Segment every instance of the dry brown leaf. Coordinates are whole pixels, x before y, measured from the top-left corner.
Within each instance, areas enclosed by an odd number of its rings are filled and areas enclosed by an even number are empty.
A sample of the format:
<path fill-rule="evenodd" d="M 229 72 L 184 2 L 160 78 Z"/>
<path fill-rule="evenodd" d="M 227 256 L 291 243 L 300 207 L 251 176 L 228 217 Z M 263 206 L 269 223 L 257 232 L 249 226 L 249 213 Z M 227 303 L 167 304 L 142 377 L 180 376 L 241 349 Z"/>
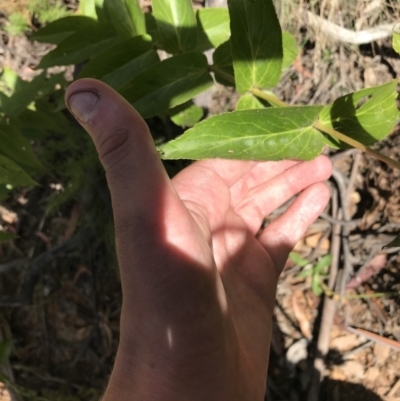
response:
<path fill-rule="evenodd" d="M 323 232 L 319 232 L 314 234 L 310 235 L 305 238 L 305 244 L 311 248 L 315 248 L 318 246 L 320 250 L 327 251 L 330 249 L 330 242 L 328 238 L 323 238 Z"/>
<path fill-rule="evenodd" d="M 372 383 L 376 380 L 380 373 L 380 371 L 377 367 L 373 366 L 366 371 L 366 372 L 365 376 L 366 380 Z"/>
<path fill-rule="evenodd" d="M 355 334 L 351 333 L 352 334 L 348 334 L 334 338 L 330 343 L 330 347 L 338 350 L 341 352 L 345 352 L 350 350 L 356 347 L 360 344 L 359 336 Z"/>
<path fill-rule="evenodd" d="M 11 397 L 10 393 L 7 389 L 5 385 L 5 384 L 0 382 L 0 401 L 11 401 L 12 398 Z"/>
<path fill-rule="evenodd" d="M 376 364 L 377 366 L 381 366 L 385 364 L 386 360 L 389 358 L 391 350 L 387 345 L 380 343 L 375 343 L 373 350 L 375 356 Z"/>
<path fill-rule="evenodd" d="M 378 254 L 370 261 L 369 265 L 361 269 L 349 282 L 346 287 L 346 289 L 352 289 L 356 288 L 360 285 L 379 272 L 382 268 L 386 266 L 387 258 L 387 254 Z"/>
<path fill-rule="evenodd" d="M 8 224 L 13 224 L 17 222 L 18 218 L 17 214 L 14 212 L 8 209 L 3 206 L 0 206 L 0 219 L 4 222 Z"/>
<path fill-rule="evenodd" d="M 312 335 L 311 331 L 311 327 L 310 316 L 307 316 L 306 308 L 304 306 L 304 302 L 305 300 L 303 291 L 298 290 L 293 293 L 292 300 L 292 305 L 293 313 L 296 319 L 299 324 L 300 329 L 302 333 L 305 338 L 310 339 Z"/>
<path fill-rule="evenodd" d="M 340 370 L 342 371 L 346 378 L 347 379 L 350 377 L 358 379 L 361 379 L 364 375 L 364 365 L 357 361 L 349 360 L 344 363 L 344 364 L 340 366 Z"/>

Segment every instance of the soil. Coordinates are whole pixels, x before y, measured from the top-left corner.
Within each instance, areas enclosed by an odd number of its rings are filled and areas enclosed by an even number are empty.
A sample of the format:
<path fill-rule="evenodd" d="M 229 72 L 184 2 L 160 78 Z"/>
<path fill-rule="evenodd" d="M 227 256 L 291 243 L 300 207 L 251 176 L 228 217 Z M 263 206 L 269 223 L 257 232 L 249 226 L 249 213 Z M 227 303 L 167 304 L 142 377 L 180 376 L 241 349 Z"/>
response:
<path fill-rule="evenodd" d="M 338 274 L 334 293 L 315 295 L 310 277 L 299 277 L 300 267 L 289 260 L 278 287 L 267 391 L 267 400 L 305 400 L 312 387 L 322 379 L 320 400 L 400 400 L 400 291 L 399 255 L 396 249 L 381 250 L 400 229 L 400 174 L 383 163 L 352 150 L 336 152 L 326 150 L 335 167 L 335 174 L 328 184 L 332 191 L 332 199 L 323 216 L 314 223 L 295 251 L 312 265 L 329 253 L 337 262 Z M 112 250 L 111 212 L 108 192 L 101 172 L 94 170 L 90 179 L 92 184 L 83 195 L 49 212 L 47 206 L 67 183 L 57 182 L 52 174 L 42 178 L 39 187 L 15 191 L 0 207 L 0 224 L 20 236 L 16 241 L 0 244 L 0 340 L 12 338 L 10 362 L 3 364 L 0 379 L 0 401 L 10 398 L 23 400 L 72 399 L 98 400 L 111 370 L 118 343 L 121 294 L 118 270 Z M 357 47 L 342 45 L 317 38 L 300 24 L 297 31 L 299 44 L 305 41 L 304 49 L 294 65 L 286 71 L 275 93 L 283 100 L 292 104 L 327 104 L 342 95 L 365 87 L 386 82 L 400 75 L 400 59 L 390 49 L 390 40 Z M 0 65 L 11 67 L 26 81 L 36 74 L 32 68 L 49 47 L 31 42 L 24 36 L 10 38 L 2 31 L 0 41 Z M 216 85 L 208 95 L 207 114 L 215 114 L 234 109 L 238 96 L 233 90 Z M 397 161 L 400 156 L 400 131 L 396 128 L 389 137 L 374 147 Z M 179 132 L 171 125 L 154 120 L 148 122 L 153 131 L 164 130 L 175 136 Z M 328 352 L 321 369 L 315 369 L 320 350 L 317 345 L 324 342 Z M 90 213 L 93 198 L 99 199 L 95 210 L 102 209 L 101 216 Z M 184 166 L 167 163 L 171 175 Z M 334 313 L 328 314 L 323 306 L 332 304 Z M 338 206 L 348 214 L 337 215 Z M 345 225 L 336 223 L 345 219 L 352 222 Z M 0 21 L 4 24 L 7 15 L 3 12 Z M 283 212 L 281 207 L 271 218 Z"/>

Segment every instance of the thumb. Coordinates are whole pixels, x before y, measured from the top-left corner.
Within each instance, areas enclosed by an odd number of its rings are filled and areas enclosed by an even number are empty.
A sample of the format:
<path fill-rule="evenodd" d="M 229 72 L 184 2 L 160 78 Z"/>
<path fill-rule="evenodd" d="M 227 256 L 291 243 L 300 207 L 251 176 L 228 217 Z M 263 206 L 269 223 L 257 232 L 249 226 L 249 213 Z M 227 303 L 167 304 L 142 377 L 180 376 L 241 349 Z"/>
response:
<path fill-rule="evenodd" d="M 168 251 L 166 245 L 173 246 L 188 255 L 194 252 L 203 263 L 205 258 L 204 244 L 198 244 L 196 236 L 200 231 L 172 185 L 155 148 L 154 143 L 146 123 L 135 109 L 118 93 L 102 82 L 92 79 L 82 79 L 71 84 L 66 93 L 66 105 L 92 138 L 105 171 L 111 195 L 117 244 L 118 257 L 122 270 L 129 269 L 134 254 L 136 259 L 143 253 L 145 260 L 138 264 L 142 266 L 148 265 L 149 258 L 160 259 L 159 253 L 163 250 Z M 140 251 L 134 253 L 134 248 Z"/>
<path fill-rule="evenodd" d="M 149 210 L 156 211 L 157 192 L 171 186 L 167 175 L 157 153 L 147 125 L 137 111 L 118 93 L 102 82 L 92 79 L 81 79 L 70 85 L 66 93 L 66 103 L 71 112 L 90 135 L 94 142 L 102 164 L 105 169 L 113 203 L 114 219 L 117 232 L 128 228 L 141 216 L 146 216 Z"/>

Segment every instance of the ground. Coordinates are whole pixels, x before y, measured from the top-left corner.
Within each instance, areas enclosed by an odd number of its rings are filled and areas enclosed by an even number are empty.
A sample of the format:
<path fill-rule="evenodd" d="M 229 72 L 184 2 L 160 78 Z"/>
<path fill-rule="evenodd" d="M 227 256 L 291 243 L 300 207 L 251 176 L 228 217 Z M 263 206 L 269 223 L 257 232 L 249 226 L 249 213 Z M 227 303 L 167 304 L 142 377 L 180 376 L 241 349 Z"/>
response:
<path fill-rule="evenodd" d="M 289 260 L 278 287 L 268 384 L 267 400 L 400 400 L 400 321 L 399 304 L 400 276 L 399 269 L 400 257 L 396 249 L 381 250 L 400 229 L 400 172 L 355 150 L 338 152 L 325 151 L 333 161 L 335 173 L 328 184 L 332 193 L 331 201 L 322 217 L 315 222 L 295 250 L 311 267 L 329 253 L 332 257 L 330 273 L 335 291 L 316 295 L 311 278 L 300 275 L 301 268 L 293 260 Z M 101 173 L 93 171 L 90 189 L 49 212 L 47 206 L 67 183 L 55 181 L 55 176 L 43 177 L 39 187 L 18 190 L 0 206 L 0 224 L 19 235 L 18 239 L 0 246 L 0 339 L 12 339 L 12 351 L 8 362 L 3 365 L 0 382 L 5 383 L 13 398 L 22 400 L 96 400 L 100 397 L 110 372 L 118 342 L 121 299 L 118 271 L 112 252 L 112 233 L 107 227 L 100 233 L 98 225 L 110 224 L 110 208 L 108 194 Z M 360 46 L 336 43 L 317 31 L 310 30 L 300 17 L 306 8 L 341 26 L 359 30 L 400 19 L 399 11 L 392 2 L 374 1 L 342 2 L 332 1 L 293 2 L 282 0 L 275 2 L 284 28 L 292 32 L 304 47 L 294 66 L 285 72 L 276 93 L 281 99 L 292 104 L 325 104 L 346 93 L 397 78 L 400 73 L 400 59 L 391 49 L 389 38 Z M 30 43 L 24 35 L 12 38 L 3 31 L 1 35 L 0 64 L 15 68 L 24 79 L 31 79 L 32 68 L 47 50 L 46 46 Z M 238 97 L 233 91 L 216 85 L 209 95 L 207 108 L 210 115 L 233 109 Z M 398 161 L 400 154 L 400 132 L 396 128 L 391 135 L 374 148 Z M 9 15 L 24 2 L 0 2 L 0 22 L 5 24 Z M 101 216 L 88 213 L 93 198 L 100 198 Z M 320 377 L 324 377 L 320 397 L 315 396 Z M 151 129 L 159 129 L 160 122 L 150 121 Z M 4 390 L 2 399 L 0 385 L 0 400 L 5 401 L 10 394 Z M 77 5 L 71 1 L 66 3 L 72 10 Z M 277 218 L 282 208 L 267 219 Z M 320 352 L 328 354 L 322 362 Z M 170 171 L 180 167 L 168 165 Z"/>

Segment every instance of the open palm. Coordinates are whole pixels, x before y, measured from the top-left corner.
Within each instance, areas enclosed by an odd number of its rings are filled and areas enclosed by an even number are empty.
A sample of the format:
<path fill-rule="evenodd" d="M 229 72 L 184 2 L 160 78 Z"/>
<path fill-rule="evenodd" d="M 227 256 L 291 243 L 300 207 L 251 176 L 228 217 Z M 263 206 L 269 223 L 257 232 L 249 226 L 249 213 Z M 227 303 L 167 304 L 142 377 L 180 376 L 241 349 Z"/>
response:
<path fill-rule="evenodd" d="M 66 96 L 69 107 L 93 139 L 106 172 L 112 198 L 123 295 L 120 345 L 114 369 L 104 399 L 157 400 L 262 400 L 264 396 L 272 316 L 277 280 L 289 252 L 326 205 L 330 193 L 322 182 L 330 176 L 331 168 L 330 161 L 323 156 L 309 162 L 284 161 L 263 163 L 219 160 L 210 160 L 194 163 L 170 181 L 160 161 L 145 123 L 133 108 L 112 89 L 96 80 L 84 79 L 71 85 Z M 300 192 L 285 213 L 259 232 L 264 217 Z"/>

